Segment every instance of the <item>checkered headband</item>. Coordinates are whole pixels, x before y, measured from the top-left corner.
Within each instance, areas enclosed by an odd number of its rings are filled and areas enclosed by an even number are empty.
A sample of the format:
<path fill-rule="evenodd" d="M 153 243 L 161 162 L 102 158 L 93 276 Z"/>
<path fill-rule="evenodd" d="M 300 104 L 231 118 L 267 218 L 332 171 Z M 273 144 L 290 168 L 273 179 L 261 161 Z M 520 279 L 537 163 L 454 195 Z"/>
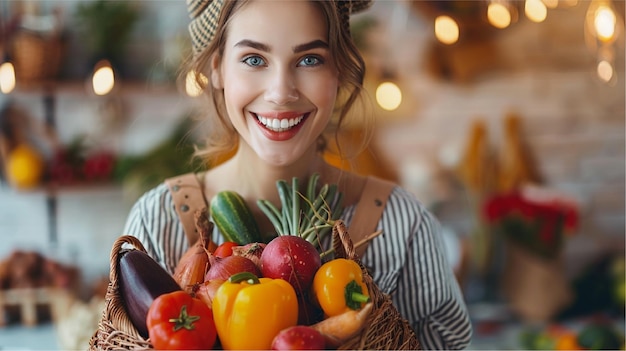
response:
<path fill-rule="evenodd" d="M 191 19 L 189 26 L 194 55 L 198 54 L 209 45 L 215 34 L 221 9 L 225 0 L 187 0 L 188 11 Z M 345 29 L 349 32 L 349 17 L 350 15 L 366 9 L 371 6 L 373 0 L 330 0 L 336 3 L 338 13 L 343 23 Z"/>

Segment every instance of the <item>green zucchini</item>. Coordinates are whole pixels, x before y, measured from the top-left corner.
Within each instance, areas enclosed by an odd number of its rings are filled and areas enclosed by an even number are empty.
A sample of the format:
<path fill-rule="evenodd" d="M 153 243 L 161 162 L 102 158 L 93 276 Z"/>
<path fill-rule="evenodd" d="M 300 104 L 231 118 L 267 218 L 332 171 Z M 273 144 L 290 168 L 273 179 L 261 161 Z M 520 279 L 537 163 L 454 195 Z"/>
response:
<path fill-rule="evenodd" d="M 210 200 L 210 213 L 214 223 L 227 241 L 235 242 L 241 245 L 258 242 L 262 242 L 259 227 L 250 209 L 241 195 L 236 192 L 227 190 L 218 193 Z"/>

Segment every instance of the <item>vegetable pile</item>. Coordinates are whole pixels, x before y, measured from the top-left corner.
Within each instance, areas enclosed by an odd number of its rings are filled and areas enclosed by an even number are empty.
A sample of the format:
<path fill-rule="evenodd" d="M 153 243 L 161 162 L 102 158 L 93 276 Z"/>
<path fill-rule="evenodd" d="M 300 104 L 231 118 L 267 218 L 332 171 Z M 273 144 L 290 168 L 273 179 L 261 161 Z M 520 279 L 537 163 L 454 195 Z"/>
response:
<path fill-rule="evenodd" d="M 299 191 L 297 177 L 290 184 L 282 180 L 277 182 L 281 208 L 262 199 L 256 203 L 273 223 L 276 233 L 263 240 L 252 213 L 241 196 L 233 191 L 219 193 L 211 200 L 209 209 L 196 214 L 196 226 L 200 235 L 198 242 L 190 247 L 179 262 L 172 276 L 147 255 L 133 249 L 120 259 L 121 291 L 129 317 L 141 335 L 157 349 L 232 349 L 315 350 L 336 348 L 359 333 L 372 309 L 367 286 L 363 283 L 362 270 L 355 261 L 332 257 L 332 251 L 323 252 L 321 243 L 341 213 L 341 194 L 335 185 L 318 186 L 318 174 L 309 179 L 305 193 Z M 216 247 L 209 239 L 215 224 L 227 241 Z"/>

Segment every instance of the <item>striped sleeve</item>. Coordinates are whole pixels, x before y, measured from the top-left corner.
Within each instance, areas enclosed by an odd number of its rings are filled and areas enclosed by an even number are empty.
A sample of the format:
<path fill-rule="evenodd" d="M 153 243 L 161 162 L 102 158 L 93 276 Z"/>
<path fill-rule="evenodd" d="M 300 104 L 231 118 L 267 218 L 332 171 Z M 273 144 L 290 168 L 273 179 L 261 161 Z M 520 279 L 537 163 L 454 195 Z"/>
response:
<path fill-rule="evenodd" d="M 147 253 L 169 272 L 173 273 L 177 262 L 189 246 L 181 223 L 176 213 L 171 195 L 165 184 L 161 184 L 140 197 L 133 206 L 128 216 L 123 234 L 135 236 L 139 239 L 146 249 Z"/>
<path fill-rule="evenodd" d="M 412 238 L 407 249 L 408 263 L 405 267 L 407 274 L 401 274 L 398 285 L 398 291 L 405 291 L 404 295 L 399 293 L 398 298 L 404 300 L 415 301 L 414 304 L 398 302 L 404 306 L 414 307 L 412 311 L 402 312 L 412 315 L 417 315 L 418 319 L 412 324 L 420 337 L 420 341 L 427 349 L 463 349 L 468 345 L 471 339 L 471 326 L 467 310 L 459 286 L 446 258 L 438 222 L 425 210 L 422 214 L 423 219 L 417 229 L 417 235 Z M 411 286 L 423 287 L 414 290 L 416 295 L 411 294 Z M 418 306 L 417 311 L 414 306 Z"/>
<path fill-rule="evenodd" d="M 398 310 L 412 325 L 423 349 L 464 349 L 471 340 L 472 328 L 462 294 L 452 270 L 446 258 L 439 223 L 412 195 L 400 187 L 396 187 L 390 196 L 377 229 L 384 231 L 384 235 L 378 237 L 371 242 L 362 260 L 364 264 L 371 270 L 374 281 L 383 292 L 390 294 L 393 302 Z M 352 217 L 353 208 L 346 215 L 346 223 Z"/>

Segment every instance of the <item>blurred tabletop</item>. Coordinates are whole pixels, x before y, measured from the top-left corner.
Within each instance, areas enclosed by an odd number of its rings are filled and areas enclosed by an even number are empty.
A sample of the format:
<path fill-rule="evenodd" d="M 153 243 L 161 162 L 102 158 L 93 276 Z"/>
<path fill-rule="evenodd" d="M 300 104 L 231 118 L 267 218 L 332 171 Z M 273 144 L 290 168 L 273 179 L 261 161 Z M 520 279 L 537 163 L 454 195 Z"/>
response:
<path fill-rule="evenodd" d="M 45 323 L 30 327 L 24 327 L 20 325 L 10 325 L 0 328 L 0 350 L 59 350 L 60 348 L 57 339 L 56 329 L 52 323 Z"/>

